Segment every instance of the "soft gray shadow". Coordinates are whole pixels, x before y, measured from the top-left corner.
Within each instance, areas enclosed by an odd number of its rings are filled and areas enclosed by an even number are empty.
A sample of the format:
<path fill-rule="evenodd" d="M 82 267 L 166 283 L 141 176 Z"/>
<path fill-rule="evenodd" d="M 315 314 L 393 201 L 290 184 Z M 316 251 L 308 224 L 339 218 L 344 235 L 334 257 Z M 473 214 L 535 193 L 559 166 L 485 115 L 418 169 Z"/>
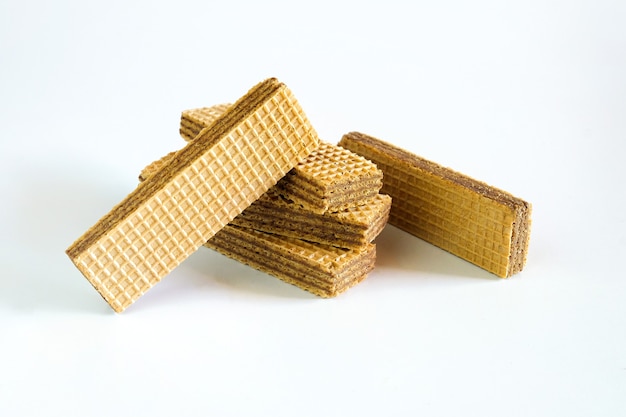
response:
<path fill-rule="evenodd" d="M 498 280 L 498 277 L 470 263 L 391 225 L 387 225 L 375 242 L 377 246 L 377 268 L 382 269 L 404 270 L 433 275 L 443 275 L 453 277 Z"/>
<path fill-rule="evenodd" d="M 0 279 L 0 306 L 27 312 L 44 310 L 65 311 L 78 311 L 94 313 L 112 313 L 111 309 L 75 267 L 65 253 L 67 247 L 134 188 L 132 181 L 123 182 L 119 179 L 98 175 L 97 167 L 81 165 L 63 167 L 38 164 L 34 166 L 24 166 L 22 172 L 15 172 L 12 180 L 15 184 L 6 215 L 11 221 L 5 225 L 2 255 L 3 275 Z"/>
<path fill-rule="evenodd" d="M 180 267 L 197 272 L 189 275 L 199 275 L 212 280 L 216 285 L 254 294 L 270 297 L 311 299 L 315 296 L 293 285 L 286 283 L 275 277 L 233 260 L 211 249 L 201 247 L 195 254 L 184 262 Z"/>
<path fill-rule="evenodd" d="M 151 288 L 149 292 L 122 313 L 128 315 L 146 311 L 163 306 L 181 305 L 187 302 L 195 303 L 199 300 L 209 302 L 218 298 L 252 294 L 268 298 L 315 299 L 313 295 L 281 281 L 269 275 L 262 273 L 206 248 L 200 248 L 169 274 L 157 285 Z"/>

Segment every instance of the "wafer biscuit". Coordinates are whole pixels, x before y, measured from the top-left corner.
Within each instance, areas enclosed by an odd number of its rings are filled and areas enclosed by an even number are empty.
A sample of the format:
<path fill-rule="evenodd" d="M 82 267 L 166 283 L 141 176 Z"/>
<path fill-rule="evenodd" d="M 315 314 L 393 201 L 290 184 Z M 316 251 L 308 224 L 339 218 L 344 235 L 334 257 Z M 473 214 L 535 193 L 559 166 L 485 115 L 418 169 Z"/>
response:
<path fill-rule="evenodd" d="M 312 211 L 320 213 L 327 211 L 338 211 L 356 204 L 361 201 L 374 197 L 379 191 L 382 185 L 382 173 L 375 165 L 363 158 L 338 146 L 322 142 L 317 150 L 311 153 L 306 159 L 302 161 L 282 179 L 277 186 L 285 197 Z M 202 129 L 210 125 L 218 115 L 229 107 L 228 103 L 214 106 L 183 111 L 181 117 L 181 134 L 186 140 L 190 140 Z"/>
<path fill-rule="evenodd" d="M 277 187 L 285 196 L 312 211 L 320 213 L 328 211 L 338 211 L 354 205 L 361 201 L 371 198 L 378 194 L 382 185 L 383 174 L 373 163 L 362 157 L 339 146 L 321 142 L 320 146 L 279 181 Z"/>
<path fill-rule="evenodd" d="M 333 297 L 345 291 L 363 280 L 374 267 L 376 253 L 374 244 L 366 244 L 359 250 L 349 250 L 326 245 L 314 244 L 298 239 L 265 233 L 231 225 L 227 225 L 204 245 L 227 256 L 319 296 L 326 298 Z"/>
<path fill-rule="evenodd" d="M 120 312 L 125 309 L 272 186 L 299 161 L 318 146 L 318 137 L 289 89 L 275 79 L 268 79 L 255 86 L 197 138 L 180 151 L 157 172 L 140 185 L 66 250 L 68 256 L 115 311 Z"/>
<path fill-rule="evenodd" d="M 386 195 L 378 194 L 372 198 L 362 201 L 358 204 L 336 212 L 314 213 L 283 197 L 274 186 L 269 190 L 234 219 L 230 224 L 265 232 L 307 240 L 313 242 L 345 248 L 358 248 L 371 241 L 380 233 L 387 222 L 391 205 L 391 198 Z M 154 174 L 168 159 L 174 157 L 175 151 L 154 162 L 143 169 L 138 178 L 142 181 Z"/>
<path fill-rule="evenodd" d="M 501 277 L 508 277 L 522 270 L 526 262 L 530 231 L 531 205 L 508 193 L 426 160 L 390 144 L 360 133 L 352 132 L 343 136 L 340 145 L 373 161 L 384 173 L 383 191 L 391 196 L 393 200 L 389 223 L 475 264 Z"/>

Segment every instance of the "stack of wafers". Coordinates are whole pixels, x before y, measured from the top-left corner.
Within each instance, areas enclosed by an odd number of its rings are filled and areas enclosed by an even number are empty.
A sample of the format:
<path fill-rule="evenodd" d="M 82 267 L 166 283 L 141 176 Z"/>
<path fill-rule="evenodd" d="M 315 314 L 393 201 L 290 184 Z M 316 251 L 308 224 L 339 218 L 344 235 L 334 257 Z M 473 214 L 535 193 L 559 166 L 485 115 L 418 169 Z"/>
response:
<path fill-rule="evenodd" d="M 380 233 L 387 221 L 391 204 L 391 197 L 379 193 L 382 183 L 382 172 L 370 161 L 336 145 L 321 142 L 319 147 L 299 163 L 277 183 L 208 241 L 205 246 L 322 297 L 333 297 L 362 281 L 373 268 L 375 260 L 375 245 L 371 242 Z M 215 106 L 184 111 L 181 118 L 180 131 L 182 137 L 191 143 L 229 109 L 228 103 Z M 170 160 L 177 158 L 177 152 L 172 152 L 144 169 L 138 177 L 144 181 Z"/>
<path fill-rule="evenodd" d="M 218 232 L 269 189 L 300 161 L 319 147 L 319 139 L 291 91 L 276 79 L 270 78 L 253 87 L 221 116 L 218 121 L 200 132 L 195 139 L 156 169 L 154 173 L 70 246 L 66 251 L 70 259 L 115 311 L 121 312 L 135 301 Z"/>
<path fill-rule="evenodd" d="M 333 297 L 362 281 L 374 267 L 377 247 L 372 242 L 388 222 L 499 276 L 508 277 L 521 271 L 526 263 L 531 223 L 531 204 L 511 194 L 429 161 L 386 142 L 358 132 L 347 133 L 336 146 L 320 140 L 290 90 L 273 77 L 256 85 L 235 103 L 184 111 L 181 116 L 180 133 L 187 145 L 147 166 L 141 173 L 139 186 L 69 247 L 66 251 L 71 260 L 115 311 L 123 311 L 202 245 L 322 297 Z"/>

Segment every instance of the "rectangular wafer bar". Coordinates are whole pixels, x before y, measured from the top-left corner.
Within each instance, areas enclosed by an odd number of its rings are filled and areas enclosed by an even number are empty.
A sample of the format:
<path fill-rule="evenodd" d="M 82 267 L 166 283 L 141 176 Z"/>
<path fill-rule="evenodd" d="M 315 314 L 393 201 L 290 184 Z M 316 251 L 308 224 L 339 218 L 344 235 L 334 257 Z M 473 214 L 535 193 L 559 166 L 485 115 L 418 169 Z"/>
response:
<path fill-rule="evenodd" d="M 356 204 L 357 202 L 374 197 L 379 191 L 382 185 L 382 173 L 375 165 L 363 158 L 338 146 L 323 141 L 319 147 L 285 176 L 277 185 L 285 197 L 315 212 L 322 213 L 326 211 L 338 211 Z M 228 108 L 228 103 L 215 106 L 182 111 L 180 133 L 188 142 L 202 129 L 210 125 L 220 114 Z"/>
<path fill-rule="evenodd" d="M 475 264 L 501 277 L 508 277 L 522 270 L 526 262 L 530 231 L 531 204 L 506 192 L 424 159 L 383 141 L 357 132 L 345 134 L 338 144 L 373 161 L 384 173 L 382 192 L 390 195 L 393 199 L 389 223 Z"/>
<path fill-rule="evenodd" d="M 318 146 L 319 139 L 290 90 L 276 79 L 268 79 L 255 86 L 194 140 L 181 150 L 156 173 L 141 184 L 67 249 L 67 255 L 116 312 L 120 313 L 271 187 L 295 165 Z"/>
<path fill-rule="evenodd" d="M 366 244 L 360 250 L 339 248 L 320 244 L 315 244 L 298 239 L 270 234 L 231 225 L 227 225 L 204 245 L 227 256 L 314 294 L 325 298 L 334 297 L 362 281 L 374 267 L 376 253 L 374 244 Z"/>
<path fill-rule="evenodd" d="M 337 145 L 321 142 L 319 147 L 291 170 L 277 184 L 277 189 L 288 198 L 314 212 L 321 213 L 328 211 L 338 211 L 354 205 L 361 201 L 371 198 L 378 194 L 382 186 L 383 173 L 370 161 Z"/>
<path fill-rule="evenodd" d="M 358 248 L 367 243 L 371 242 L 382 230 L 387 222 L 391 205 L 391 200 L 390 196 L 380 194 L 340 211 L 320 213 L 312 212 L 285 198 L 275 186 L 268 191 L 236 217 L 230 224 L 265 232 L 307 240 L 313 242 L 345 248 Z M 173 158 L 176 153 L 172 152 L 144 168 L 139 176 L 141 182 L 155 173 L 169 158 Z"/>

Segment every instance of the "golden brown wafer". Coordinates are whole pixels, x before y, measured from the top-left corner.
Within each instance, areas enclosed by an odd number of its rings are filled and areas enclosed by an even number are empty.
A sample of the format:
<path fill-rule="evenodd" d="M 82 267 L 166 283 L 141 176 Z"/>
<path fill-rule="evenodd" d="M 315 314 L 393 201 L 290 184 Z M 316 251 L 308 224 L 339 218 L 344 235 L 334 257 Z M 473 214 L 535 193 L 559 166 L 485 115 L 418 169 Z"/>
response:
<path fill-rule="evenodd" d="M 386 195 L 377 194 L 372 198 L 361 201 L 357 204 L 339 211 L 333 212 L 317 213 L 301 206 L 283 197 L 278 187 L 273 187 L 263 195 L 233 220 L 230 224 L 265 232 L 307 240 L 313 242 L 345 248 L 358 248 L 372 241 L 382 230 L 387 222 L 391 205 L 391 198 Z M 171 158 L 175 157 L 176 152 L 172 152 L 144 168 L 138 177 L 142 181 L 149 177 Z"/>
<path fill-rule="evenodd" d="M 376 253 L 374 244 L 366 244 L 358 251 L 311 243 L 298 239 L 270 234 L 231 225 L 227 225 L 204 245 L 227 256 L 319 296 L 326 298 L 333 297 L 345 291 L 363 280 L 374 267 Z"/>
<path fill-rule="evenodd" d="M 278 182 L 277 187 L 283 195 L 311 211 L 322 213 L 329 211 L 339 211 L 377 195 L 382 186 L 383 173 L 372 162 L 339 146 L 321 142 L 319 147 L 295 167 L 283 178 Z"/>
<path fill-rule="evenodd" d="M 508 193 L 431 162 L 392 145 L 361 133 L 354 132 L 344 135 L 339 144 L 344 147 L 373 161 L 384 173 L 383 192 L 390 195 L 393 199 L 389 223 L 475 264 L 501 277 L 508 277 L 522 270 L 526 262 L 530 232 L 531 204 Z"/>
<path fill-rule="evenodd" d="M 361 201 L 374 197 L 379 191 L 382 185 L 382 173 L 375 165 L 363 158 L 338 146 L 322 142 L 316 151 L 312 152 L 306 159 L 302 161 L 279 182 L 277 186 L 286 198 L 300 204 L 310 210 L 319 213 L 327 211 L 339 211 L 356 204 Z M 191 140 L 199 131 L 212 123 L 229 105 L 223 104 L 210 107 L 183 111 L 181 117 L 181 135 L 187 140 Z"/>
<path fill-rule="evenodd" d="M 268 79 L 255 86 L 216 121 L 138 187 L 67 249 L 67 255 L 116 312 L 121 312 L 138 298 L 272 186 L 290 169 L 318 146 L 319 139 L 289 89 L 275 79 Z"/>

